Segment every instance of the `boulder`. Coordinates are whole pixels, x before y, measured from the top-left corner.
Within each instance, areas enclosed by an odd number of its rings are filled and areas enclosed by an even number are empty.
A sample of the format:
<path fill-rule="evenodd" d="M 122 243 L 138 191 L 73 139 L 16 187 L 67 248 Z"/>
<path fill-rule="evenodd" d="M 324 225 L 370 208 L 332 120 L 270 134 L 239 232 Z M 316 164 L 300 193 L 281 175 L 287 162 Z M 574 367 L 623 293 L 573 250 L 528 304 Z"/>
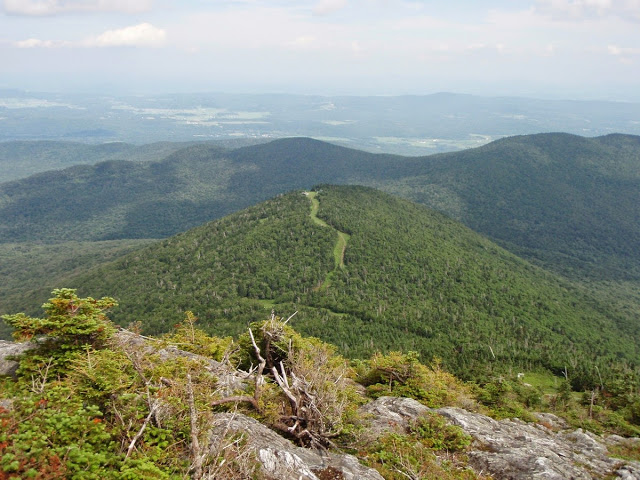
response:
<path fill-rule="evenodd" d="M 436 411 L 451 423 L 459 426 L 474 439 L 472 450 L 468 452 L 470 465 L 476 470 L 490 473 L 497 480 L 547 479 L 552 480 L 605 478 L 619 478 L 640 480 L 640 463 L 626 461 L 609 457 L 604 439 L 580 429 L 574 431 L 556 433 L 542 425 L 526 423 L 517 419 L 497 421 L 486 416 L 456 408 L 442 408 Z"/>
<path fill-rule="evenodd" d="M 363 435 L 365 441 L 370 441 L 389 431 L 393 431 L 398 433 L 402 433 L 406 431 L 410 420 L 415 419 L 432 410 L 412 398 L 394 397 L 383 396 L 360 407 L 359 412 L 363 415 L 366 429 Z"/>
<path fill-rule="evenodd" d="M 35 344 L 27 342 L 21 343 L 0 340 L 0 375 L 9 376 L 14 376 L 19 364 L 14 360 L 10 358 L 21 354 L 35 347 Z"/>
<path fill-rule="evenodd" d="M 342 480 L 383 480 L 382 476 L 375 470 L 361 465 L 355 457 L 351 455 L 317 451 L 299 447 L 254 419 L 238 413 L 220 413 L 215 415 L 214 424 L 209 437 L 208 456 L 214 458 L 218 457 L 220 452 L 220 445 L 227 443 L 223 440 L 234 434 L 245 434 L 243 439 L 247 448 L 253 452 L 257 461 L 261 464 L 262 472 L 275 480 L 325 480 L 329 479 Z"/>

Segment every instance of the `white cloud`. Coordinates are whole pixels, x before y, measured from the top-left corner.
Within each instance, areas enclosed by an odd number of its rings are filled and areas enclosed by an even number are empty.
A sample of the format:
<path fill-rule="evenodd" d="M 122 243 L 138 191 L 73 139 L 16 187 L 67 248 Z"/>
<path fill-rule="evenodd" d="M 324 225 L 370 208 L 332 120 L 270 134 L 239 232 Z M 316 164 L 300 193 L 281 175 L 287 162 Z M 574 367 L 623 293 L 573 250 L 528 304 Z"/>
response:
<path fill-rule="evenodd" d="M 621 63 L 627 65 L 632 65 L 634 62 L 633 57 L 634 57 L 640 54 L 640 49 L 628 48 L 623 48 L 616 45 L 609 45 L 607 48 L 607 53 L 617 59 Z"/>
<path fill-rule="evenodd" d="M 159 47 L 165 44 L 166 40 L 166 31 L 156 27 L 148 23 L 144 23 L 116 30 L 109 30 L 94 38 L 86 41 L 86 46 L 109 47 L 120 47 L 124 46 L 131 47 Z"/>
<path fill-rule="evenodd" d="M 619 47 L 615 45 L 609 45 L 607 50 L 609 54 L 614 56 L 618 56 L 622 54 L 622 49 Z"/>
<path fill-rule="evenodd" d="M 342 9 L 347 6 L 347 0 L 321 0 L 314 8 L 313 12 L 317 15 L 326 15 Z"/>
<path fill-rule="evenodd" d="M 24 40 L 15 42 L 14 45 L 19 48 L 52 48 L 56 46 L 56 43 L 50 40 L 42 40 L 34 38 Z"/>
<path fill-rule="evenodd" d="M 610 16 L 615 16 L 627 20 L 636 21 L 640 20 L 640 0 L 536 0 L 536 12 L 558 19 L 567 19 L 580 20 L 588 18 L 602 18 Z"/>
<path fill-rule="evenodd" d="M 5 12 L 15 15 L 36 16 L 48 16 L 65 13 L 86 12 L 113 12 L 136 13 L 150 10 L 154 0 L 4 0 L 3 4 Z"/>
<path fill-rule="evenodd" d="M 288 44 L 291 48 L 296 49 L 309 49 L 314 48 L 314 45 L 317 39 L 312 36 L 299 36 L 293 41 Z"/>
<path fill-rule="evenodd" d="M 106 31 L 100 35 L 78 42 L 50 40 L 45 40 L 34 38 L 13 42 L 14 46 L 20 48 L 47 48 L 80 47 L 159 47 L 164 45 L 166 40 L 166 31 L 147 23 L 141 24 L 120 29 L 110 30 Z"/>
<path fill-rule="evenodd" d="M 617 45 L 608 45 L 607 52 L 611 55 L 617 57 L 622 57 L 627 58 L 631 56 L 635 56 L 640 55 L 640 48 L 629 48 L 621 47 Z"/>

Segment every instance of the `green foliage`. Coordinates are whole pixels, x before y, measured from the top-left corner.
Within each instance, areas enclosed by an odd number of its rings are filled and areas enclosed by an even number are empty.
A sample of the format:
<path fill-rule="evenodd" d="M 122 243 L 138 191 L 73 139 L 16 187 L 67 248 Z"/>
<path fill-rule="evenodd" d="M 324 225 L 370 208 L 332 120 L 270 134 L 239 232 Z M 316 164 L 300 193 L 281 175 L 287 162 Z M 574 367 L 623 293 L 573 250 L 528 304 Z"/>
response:
<path fill-rule="evenodd" d="M 444 370 L 436 359 L 430 367 L 421 364 L 417 352 L 376 354 L 366 361 L 354 362 L 353 371 L 335 347 L 316 338 L 301 335 L 273 313 L 269 320 L 250 325 L 253 338 L 247 333 L 231 345 L 230 339 L 213 338 L 195 327 L 196 317 L 189 310 L 172 334 L 156 340 L 147 339 L 142 349 L 138 339 L 127 332 L 109 335 L 111 327 L 103 311 L 114 303 L 111 299 L 78 298 L 73 290 L 60 289 L 46 306 L 47 320 L 19 317 L 21 329 L 16 333 L 31 336 L 45 333 L 77 349 L 75 356 L 65 362 L 64 374 L 55 379 L 37 377 L 1 380 L 0 391 L 10 409 L 0 409 L 0 480 L 24 478 L 61 478 L 130 480 L 159 478 L 175 480 L 193 474 L 193 435 L 207 443 L 213 416 L 211 407 L 223 394 L 214 375 L 206 367 L 211 357 L 223 357 L 222 348 L 232 346 L 224 355 L 234 362 L 254 367 L 264 359 L 264 378 L 254 383 L 259 399 L 244 403 L 252 405 L 254 416 L 304 445 L 333 445 L 328 439 L 335 438 L 343 445 L 358 438 L 357 408 L 364 401 L 350 379 L 355 374 L 373 396 L 384 394 L 413 396 L 428 405 L 477 407 L 469 387 Z M 367 444 L 353 444 L 365 460 L 386 478 L 482 479 L 467 468 L 464 453 L 472 441 L 460 428 L 448 425 L 440 415 L 430 414 L 410 422 L 405 432 L 388 433 Z M 632 423 L 637 417 L 639 407 L 635 371 L 620 367 L 611 378 L 605 375 L 608 390 L 588 405 L 579 405 L 568 381 L 559 386 L 555 406 L 574 424 L 593 431 L 640 435 L 640 428 Z M 539 390 L 512 379 L 497 378 L 476 389 L 477 397 L 495 417 L 516 416 L 531 421 L 530 408 L 546 407 L 540 404 Z M 262 478 L 256 456 L 247 448 L 243 435 L 221 437 L 219 446 L 207 444 L 211 453 L 203 467 L 213 478 Z M 203 357 L 192 355 L 167 355 L 167 344 L 186 346 Z M 633 459 L 638 446 L 622 444 L 616 453 Z M 69 314 L 80 320 L 74 327 L 68 320 Z M 21 358 L 23 371 L 32 358 Z M 558 399 L 564 394 L 569 399 L 565 405 Z M 242 395 L 256 394 L 251 388 Z M 254 341 L 261 353 L 256 355 Z"/>
<path fill-rule="evenodd" d="M 130 391 L 135 382 L 135 375 L 130 361 L 122 351 L 109 349 L 101 350 L 87 350 L 85 355 L 76 357 L 68 366 L 68 375 L 70 383 L 74 385 L 75 391 L 84 398 L 94 404 L 105 407 L 116 397 Z"/>
<path fill-rule="evenodd" d="M 436 360 L 430 368 L 419 362 L 419 356 L 417 352 L 409 352 L 405 354 L 398 352 L 390 352 L 386 354 L 375 353 L 369 361 L 360 363 L 358 369 L 358 382 L 367 386 L 367 393 L 374 398 L 381 396 L 400 396 L 413 398 L 432 408 L 436 408 L 453 405 L 472 409 L 474 405 L 470 389 L 452 375 L 442 370 L 440 363 Z"/>
<path fill-rule="evenodd" d="M 636 161 L 640 146 L 636 136 L 613 135 L 591 138 L 554 133 L 505 138 L 479 148 L 422 158 L 375 155 L 307 139 L 287 139 L 227 152 L 210 145 L 191 146 L 157 162 L 106 162 L 92 167 L 82 166 L 4 184 L 0 189 L 1 241 L 24 241 L 99 240 L 119 238 L 157 238 L 171 235 L 285 192 L 321 183 L 369 185 L 424 204 L 461 221 L 518 254 L 576 278 L 640 279 L 638 210 L 640 189 Z"/>
<path fill-rule="evenodd" d="M 409 478 L 424 480 L 435 478 L 448 480 L 461 479 L 469 480 L 484 478 L 471 470 L 459 465 L 463 463 L 455 454 L 466 450 L 472 439 L 462 431 L 459 427 L 448 425 L 442 417 L 436 414 L 429 414 L 410 423 L 407 433 L 387 433 L 371 444 L 365 447 L 367 455 L 367 463 L 378 470 L 385 479 L 399 480 Z M 446 452 L 446 460 L 436 456 Z"/>
<path fill-rule="evenodd" d="M 436 451 L 444 450 L 451 452 L 464 451 L 471 443 L 471 437 L 465 433 L 460 427 L 447 424 L 443 417 L 434 413 L 428 413 L 409 424 L 409 433 L 413 434 L 426 446 Z"/>
<path fill-rule="evenodd" d="M 222 360 L 224 355 L 231 349 L 233 342 L 232 337 L 221 338 L 209 336 L 207 333 L 195 326 L 198 319 L 191 311 L 186 311 L 183 322 L 177 324 L 172 332 L 167 334 L 162 337 L 164 341 L 183 350 L 214 359 L 218 361 Z"/>
<path fill-rule="evenodd" d="M 104 421 L 102 412 L 94 405 L 83 405 L 82 398 L 75 396 L 64 384 L 49 388 L 44 395 L 30 395 L 17 401 L 13 412 L 0 411 L 0 423 L 3 427 L 0 434 L 0 472 L 0 478 L 61 478 L 96 479 L 105 478 L 103 473 L 116 463 L 117 457 L 114 440 L 108 431 Z"/>
<path fill-rule="evenodd" d="M 583 390 L 599 383 L 596 367 L 605 379 L 611 366 L 625 361 L 633 366 L 639 357 L 638 328 L 630 313 L 605 306 L 569 284 L 521 260 L 440 214 L 367 188 L 323 186 L 317 190 L 318 215 L 328 226 L 312 221 L 310 199 L 300 192 L 288 194 L 151 246 L 74 278 L 70 285 L 118 298 L 120 307 L 112 316 L 121 325 L 144 318 L 143 332 L 147 334 L 165 333 L 182 320 L 188 310 L 199 318 L 198 327 L 209 335 L 236 335 L 273 310 L 277 313 L 299 311 L 292 321 L 299 332 L 336 344 L 343 355 L 353 358 L 368 358 L 376 351 L 417 351 L 422 358 L 441 358 L 443 368 L 467 380 L 487 381 L 511 367 L 526 371 L 540 369 L 559 374 L 567 366 L 574 389 Z M 334 253 L 339 231 L 350 235 L 342 268 L 336 268 Z"/>
<path fill-rule="evenodd" d="M 90 350 L 103 347 L 115 329 L 104 312 L 117 304 L 112 298 L 106 297 L 97 300 L 90 297 L 80 299 L 73 289 L 63 288 L 52 291 L 55 296 L 42 306 L 46 313 L 46 318 L 33 318 L 23 314 L 5 315 L 1 318 L 14 328 L 14 337 L 22 342 L 38 338 L 38 347 L 23 354 L 24 358 L 20 365 L 19 372 L 22 376 L 37 375 L 46 377 L 64 374 L 68 364 L 84 351 L 88 354 Z"/>
<path fill-rule="evenodd" d="M 136 146 L 120 142 L 105 143 L 94 145 L 83 143 L 56 141 L 40 141 L 36 142 L 18 141 L 0 143 L 0 183 L 51 170 L 56 170 L 67 167 L 84 164 L 93 164 L 108 160 L 126 159 L 132 161 L 156 160 L 185 147 L 184 143 L 174 143 L 166 142 Z"/>
<path fill-rule="evenodd" d="M 67 276 L 83 272 L 98 264 L 113 260 L 137 248 L 149 244 L 152 240 L 118 240 L 116 241 L 90 242 L 73 241 L 57 244 L 24 243 L 8 244 L 0 244 L 0 279 L 0 315 L 23 310 L 27 315 L 39 315 L 43 301 L 47 299 L 54 286 L 68 284 Z M 10 338 L 12 329 L 0 322 L 0 338 Z"/>
<path fill-rule="evenodd" d="M 476 388 L 476 397 L 479 402 L 488 409 L 486 412 L 496 419 L 513 418 L 518 418 L 528 421 L 537 421 L 528 408 L 535 408 L 541 406 L 542 401 L 541 397 L 542 393 L 538 390 L 533 388 L 524 386 L 517 381 L 508 379 L 503 377 L 498 377 L 487 383 Z"/>

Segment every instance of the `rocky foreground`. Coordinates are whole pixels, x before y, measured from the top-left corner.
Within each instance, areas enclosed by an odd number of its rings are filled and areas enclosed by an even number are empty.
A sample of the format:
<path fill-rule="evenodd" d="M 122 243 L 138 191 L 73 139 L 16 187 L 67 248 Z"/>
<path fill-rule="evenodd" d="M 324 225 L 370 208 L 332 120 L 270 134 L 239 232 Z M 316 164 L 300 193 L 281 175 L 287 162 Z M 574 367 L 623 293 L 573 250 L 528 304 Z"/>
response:
<path fill-rule="evenodd" d="M 363 437 L 373 439 L 389 431 L 403 432 L 411 421 L 428 412 L 435 412 L 444 417 L 449 424 L 458 426 L 474 439 L 466 454 L 469 466 L 477 472 L 497 480 L 544 479 L 556 480 L 575 479 L 640 479 L 640 463 L 611 457 L 610 448 L 621 445 L 638 445 L 640 438 L 627 439 L 614 435 L 602 437 L 580 429 L 573 430 L 559 417 L 546 413 L 538 414 L 539 423 L 526 423 L 518 419 L 497 421 L 484 415 L 459 408 L 444 408 L 433 410 L 410 398 L 382 397 L 360 407 L 365 427 Z M 357 480 L 379 480 L 383 478 L 376 470 L 363 466 L 356 456 L 330 451 L 318 451 L 299 447 L 256 420 L 240 413 L 220 413 L 215 415 L 208 437 L 209 443 L 204 450 L 205 454 L 217 455 L 230 434 L 238 434 L 243 440 L 243 449 L 259 460 L 264 473 L 275 480 Z M 0 341 L 0 375 L 12 375 L 17 365 L 9 356 L 21 354 L 29 345 Z M 122 341 L 134 344 L 141 350 L 153 348 L 144 340 L 127 332 L 121 333 Z M 169 357 L 194 355 L 170 347 L 154 353 Z M 229 387 L 235 388 L 243 381 L 237 372 L 226 372 Z M 210 367 L 220 371 L 221 365 L 211 360 Z M 7 402 L 2 402 L 6 409 L 11 407 Z"/>

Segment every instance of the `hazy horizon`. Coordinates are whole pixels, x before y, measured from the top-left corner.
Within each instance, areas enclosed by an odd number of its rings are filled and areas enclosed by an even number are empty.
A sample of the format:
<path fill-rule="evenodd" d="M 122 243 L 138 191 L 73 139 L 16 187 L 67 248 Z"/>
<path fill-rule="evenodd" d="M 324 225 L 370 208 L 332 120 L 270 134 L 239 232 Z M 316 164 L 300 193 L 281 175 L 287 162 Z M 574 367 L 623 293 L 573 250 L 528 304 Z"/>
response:
<path fill-rule="evenodd" d="M 420 95 L 447 92 L 485 96 L 511 96 L 547 99 L 639 101 L 640 57 L 640 2 L 627 0 L 493 0 L 481 3 L 466 1 L 446 4 L 433 1 L 375 0 L 243 0 L 171 2 L 167 0 L 4 0 L 0 12 L 0 56 L 3 66 L 0 88 L 67 93 L 73 92 L 120 95 L 206 92 L 374 96 Z"/>

